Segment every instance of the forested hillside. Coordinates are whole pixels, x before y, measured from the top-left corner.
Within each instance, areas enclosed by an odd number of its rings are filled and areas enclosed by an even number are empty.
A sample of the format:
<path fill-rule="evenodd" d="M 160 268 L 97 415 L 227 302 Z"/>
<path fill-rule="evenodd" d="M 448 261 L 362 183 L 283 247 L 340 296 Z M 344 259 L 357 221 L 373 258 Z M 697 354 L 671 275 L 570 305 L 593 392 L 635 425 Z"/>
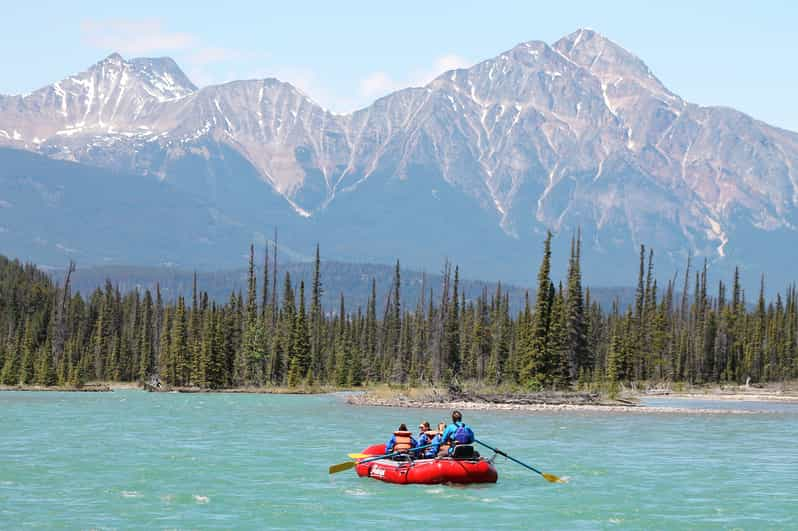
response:
<path fill-rule="evenodd" d="M 446 264 L 438 284 L 426 287 L 417 302 L 408 305 L 402 298 L 402 277 L 398 261 L 389 287 L 372 280 L 367 304 L 353 306 L 341 295 L 334 309 L 324 306 L 322 270 L 318 250 L 313 273 L 307 283 L 275 268 L 274 252 L 265 256 L 259 271 L 251 247 L 246 292 L 232 291 L 224 303 L 215 302 L 196 282 L 190 296 L 166 302 L 159 288 L 122 292 L 110 282 L 87 297 L 72 293 L 72 266 L 58 285 L 35 267 L 0 257 L 0 376 L 3 384 L 79 385 L 88 380 L 147 381 L 156 376 L 168 386 L 191 386 L 215 389 L 250 386 L 328 384 L 346 387 L 378 382 L 417 384 L 475 381 L 480 383 L 516 385 L 532 389 L 569 386 L 579 382 L 656 380 L 702 382 L 772 381 L 798 377 L 798 299 L 794 285 L 768 303 L 764 297 L 764 280 L 755 304 L 748 306 L 736 274 L 729 287 L 721 280 L 711 292 L 706 264 L 684 275 L 679 287 L 672 280 L 660 288 L 654 277 L 654 253 L 641 247 L 635 301 L 624 310 L 618 302 L 603 308 L 581 283 L 580 238 L 572 239 L 566 283 L 551 282 L 551 235 L 547 236 L 534 299 L 524 298 L 518 312 L 511 311 L 510 295 L 498 285 L 494 291 L 483 290 L 475 299 L 465 298 L 458 267 Z M 376 303 L 380 288 L 389 291 L 384 304 Z"/>

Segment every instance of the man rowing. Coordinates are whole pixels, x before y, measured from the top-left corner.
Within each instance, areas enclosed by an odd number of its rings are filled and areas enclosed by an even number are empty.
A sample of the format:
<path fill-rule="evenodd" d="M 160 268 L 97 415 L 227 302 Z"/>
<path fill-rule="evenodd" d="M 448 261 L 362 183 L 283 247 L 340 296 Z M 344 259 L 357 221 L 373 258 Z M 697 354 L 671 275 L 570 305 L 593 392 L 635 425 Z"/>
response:
<path fill-rule="evenodd" d="M 448 451 L 448 455 L 454 454 L 454 448 L 458 445 L 469 445 L 474 443 L 474 433 L 472 429 L 462 421 L 462 413 L 456 409 L 452 413 L 452 423 L 447 426 L 441 437 L 441 445 L 445 446 L 449 444 Z"/>

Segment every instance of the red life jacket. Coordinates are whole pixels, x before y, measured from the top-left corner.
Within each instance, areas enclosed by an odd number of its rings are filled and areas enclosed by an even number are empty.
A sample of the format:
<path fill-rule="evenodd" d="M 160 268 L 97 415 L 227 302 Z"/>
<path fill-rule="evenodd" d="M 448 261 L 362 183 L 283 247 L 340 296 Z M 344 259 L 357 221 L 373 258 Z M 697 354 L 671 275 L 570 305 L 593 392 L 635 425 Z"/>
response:
<path fill-rule="evenodd" d="M 412 433 L 409 431 L 395 431 L 393 435 L 394 435 L 394 441 L 395 441 L 392 452 L 405 452 L 409 451 L 412 447 Z"/>

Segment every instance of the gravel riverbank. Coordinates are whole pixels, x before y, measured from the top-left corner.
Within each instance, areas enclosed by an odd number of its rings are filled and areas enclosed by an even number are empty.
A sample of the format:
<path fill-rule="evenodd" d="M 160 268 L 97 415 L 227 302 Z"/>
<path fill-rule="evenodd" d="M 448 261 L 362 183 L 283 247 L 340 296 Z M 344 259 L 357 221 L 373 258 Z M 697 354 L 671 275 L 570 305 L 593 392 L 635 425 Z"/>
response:
<path fill-rule="evenodd" d="M 393 398 L 377 397 L 366 393 L 352 395 L 347 397 L 347 403 L 354 406 L 391 407 L 427 409 L 445 409 L 511 411 L 535 413 L 554 413 L 589 412 L 635 414 L 678 414 L 747 415 L 760 413 L 756 410 L 695 408 L 679 407 L 658 407 L 639 405 L 634 405 L 630 403 L 609 403 L 605 402 L 597 403 L 513 403 L 491 402 L 468 400 L 426 400 L 412 399 L 399 395 Z"/>

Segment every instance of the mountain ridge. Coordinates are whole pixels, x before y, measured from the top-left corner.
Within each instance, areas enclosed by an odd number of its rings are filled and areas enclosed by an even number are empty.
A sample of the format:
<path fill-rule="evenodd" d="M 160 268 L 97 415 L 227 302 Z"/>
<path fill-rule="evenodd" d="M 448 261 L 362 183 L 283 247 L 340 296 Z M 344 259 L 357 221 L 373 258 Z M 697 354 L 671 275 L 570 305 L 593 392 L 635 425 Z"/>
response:
<path fill-rule="evenodd" d="M 358 258 L 358 246 L 344 243 L 323 225 L 336 225 L 370 243 L 396 231 L 386 212 L 417 230 L 437 224 L 436 238 L 421 237 L 420 246 L 449 240 L 455 227 L 466 226 L 494 252 L 516 262 L 532 260 L 537 252 L 513 250 L 539 240 L 546 230 L 568 233 L 583 228 L 586 259 L 600 262 L 633 256 L 641 243 L 657 248 L 673 271 L 691 255 L 707 259 L 728 271 L 732 263 L 752 264 L 752 255 L 774 255 L 773 243 L 790 237 L 798 226 L 798 135 L 757 120 L 734 109 L 691 104 L 668 89 L 640 58 L 593 30 L 580 29 L 552 43 L 530 40 L 472 66 L 443 72 L 424 87 L 410 87 L 390 93 L 366 107 L 343 115 L 331 113 L 290 84 L 273 78 L 237 81 L 197 88 L 170 59 L 123 59 L 115 53 L 84 71 L 29 95 L 0 98 L 0 144 L 134 175 L 149 175 L 195 196 L 252 233 L 267 219 L 253 211 L 256 196 L 269 197 L 271 224 L 286 227 L 307 247 L 312 239 L 321 239 L 341 258 Z M 386 246 L 367 258 L 390 262 Z M 415 238 L 408 232 L 397 249 L 405 249 Z M 466 237 L 450 252 L 467 253 Z M 424 266 L 431 257 L 411 251 Z M 230 187 L 230 197 L 220 197 L 219 187 Z M 237 208 L 236 201 L 252 202 L 251 209 Z M 484 261 L 480 276 L 491 267 Z M 418 211 L 419 220 L 406 219 Z"/>

